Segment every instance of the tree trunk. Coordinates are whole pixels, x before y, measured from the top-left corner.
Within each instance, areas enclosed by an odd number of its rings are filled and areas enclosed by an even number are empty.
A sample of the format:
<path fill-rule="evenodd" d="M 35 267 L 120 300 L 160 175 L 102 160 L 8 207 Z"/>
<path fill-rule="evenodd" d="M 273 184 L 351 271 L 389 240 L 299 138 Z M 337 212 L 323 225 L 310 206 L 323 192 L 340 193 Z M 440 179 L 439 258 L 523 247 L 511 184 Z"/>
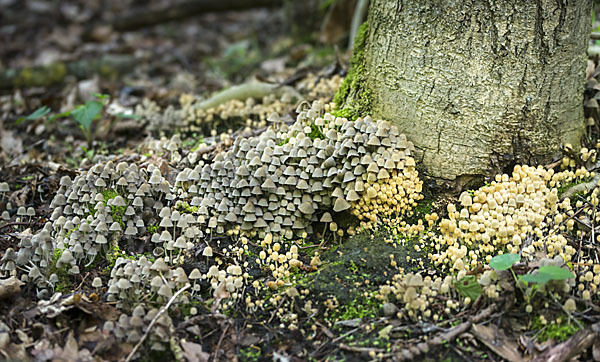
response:
<path fill-rule="evenodd" d="M 571 1 L 529 0 L 464 0 L 442 1 L 417 0 L 405 1 L 373 0 L 369 12 L 368 29 L 364 29 L 364 39 L 357 38 L 357 43 L 364 42 L 364 51 L 355 51 L 363 56 L 354 57 L 353 62 L 363 73 L 357 75 L 350 69 L 344 107 L 356 105 L 363 111 L 368 110 L 376 117 L 394 121 L 416 146 L 417 159 L 426 175 L 447 184 L 460 186 L 471 180 L 505 170 L 515 164 L 538 164 L 548 162 L 559 156 L 561 144 L 569 143 L 578 148 L 585 128 L 582 107 L 586 60 L 586 51 L 591 25 L 592 0 Z"/>

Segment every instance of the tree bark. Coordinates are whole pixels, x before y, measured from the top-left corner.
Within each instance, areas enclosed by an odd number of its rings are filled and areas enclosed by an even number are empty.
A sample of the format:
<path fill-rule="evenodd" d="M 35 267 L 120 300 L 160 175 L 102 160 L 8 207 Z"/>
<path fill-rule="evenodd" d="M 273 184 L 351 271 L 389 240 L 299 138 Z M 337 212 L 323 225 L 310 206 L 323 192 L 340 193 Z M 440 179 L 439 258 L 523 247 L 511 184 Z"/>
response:
<path fill-rule="evenodd" d="M 426 175 L 446 184 L 461 186 L 471 180 L 509 169 L 515 164 L 538 164 L 548 162 L 559 155 L 561 144 L 570 143 L 577 149 L 585 128 L 582 107 L 586 60 L 586 51 L 591 25 L 592 0 L 571 1 L 529 0 L 464 0 L 442 1 L 417 0 L 405 1 L 374 0 L 370 6 L 364 54 L 362 80 L 359 90 L 351 89 L 346 100 L 358 101 L 368 105 L 374 116 L 395 122 L 417 147 L 417 159 Z"/>

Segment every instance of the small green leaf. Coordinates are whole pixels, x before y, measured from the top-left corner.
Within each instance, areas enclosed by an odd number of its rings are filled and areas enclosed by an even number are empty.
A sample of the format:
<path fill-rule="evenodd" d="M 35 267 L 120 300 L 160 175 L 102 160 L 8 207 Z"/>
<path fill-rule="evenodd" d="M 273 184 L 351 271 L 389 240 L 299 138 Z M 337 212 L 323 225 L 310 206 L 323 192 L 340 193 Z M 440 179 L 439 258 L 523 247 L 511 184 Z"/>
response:
<path fill-rule="evenodd" d="M 471 301 L 475 301 L 482 293 L 482 287 L 477 281 L 476 277 L 472 275 L 468 275 L 459 280 L 453 283 L 458 292 L 465 297 L 470 297 Z"/>
<path fill-rule="evenodd" d="M 134 114 L 117 113 L 119 114 L 114 115 L 119 118 L 130 119 L 141 119 L 142 117 L 138 115 Z"/>
<path fill-rule="evenodd" d="M 545 265 L 547 266 L 540 267 L 538 271 L 538 275 L 539 274 L 547 275 L 550 279 L 551 280 L 563 280 L 576 277 L 571 273 L 571 272 L 565 269 L 556 266 L 550 265 Z"/>
<path fill-rule="evenodd" d="M 75 119 L 82 127 L 83 129 L 88 130 L 90 129 L 92 122 L 100 113 L 104 105 L 97 101 L 89 101 L 84 104 L 78 107 L 71 112 L 71 114 Z"/>
<path fill-rule="evenodd" d="M 520 255 L 516 254 L 502 254 L 496 256 L 491 259 L 489 264 L 494 270 L 500 271 L 508 269 L 512 267 L 516 263 L 520 261 Z"/>
<path fill-rule="evenodd" d="M 97 98 L 101 100 L 104 100 L 109 98 L 111 96 L 107 94 L 97 93 L 93 93 L 92 95 Z"/>
<path fill-rule="evenodd" d="M 521 279 L 527 282 L 537 283 L 540 284 L 544 284 L 551 280 L 563 280 L 575 277 L 571 272 L 565 269 L 555 266 L 551 265 L 547 265 L 539 268 L 536 274 L 528 274 L 521 276 Z"/>
<path fill-rule="evenodd" d="M 538 274 L 528 274 L 519 276 L 521 280 L 530 283 L 544 284 L 548 282 L 550 279 L 548 279 L 547 275 L 542 274 L 541 276 L 538 272 Z"/>
<path fill-rule="evenodd" d="M 55 120 L 56 119 L 69 116 L 72 112 L 74 110 L 70 110 L 59 114 L 56 114 L 48 118 L 47 122 L 51 122 Z"/>
<path fill-rule="evenodd" d="M 21 123 L 22 121 L 27 120 L 35 120 L 40 118 L 46 115 L 51 111 L 49 107 L 45 106 L 42 106 L 29 115 L 25 117 L 21 117 L 16 120 L 15 124 L 17 125 Z"/>

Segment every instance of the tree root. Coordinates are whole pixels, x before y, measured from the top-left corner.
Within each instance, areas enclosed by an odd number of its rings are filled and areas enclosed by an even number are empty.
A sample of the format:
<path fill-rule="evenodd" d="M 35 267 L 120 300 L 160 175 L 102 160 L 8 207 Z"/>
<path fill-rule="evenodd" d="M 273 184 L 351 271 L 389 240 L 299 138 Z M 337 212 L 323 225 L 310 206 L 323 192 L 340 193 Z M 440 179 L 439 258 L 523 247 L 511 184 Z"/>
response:
<path fill-rule="evenodd" d="M 560 197 L 561 201 L 567 198 L 571 198 L 574 195 L 578 193 L 586 193 L 591 191 L 599 185 L 600 179 L 600 173 L 596 171 L 596 174 L 591 181 L 575 185 L 571 187 L 564 191 Z M 592 169 L 597 170 L 600 166 L 600 162 Z"/>
<path fill-rule="evenodd" d="M 257 99 L 264 97 L 273 93 L 282 94 L 286 93 L 298 100 L 302 100 L 303 98 L 295 89 L 289 86 L 282 86 L 278 84 L 272 84 L 256 81 L 253 81 L 228 88 L 218 93 L 197 105 L 198 109 L 205 109 L 214 108 L 230 100 L 244 100 L 251 97 Z"/>

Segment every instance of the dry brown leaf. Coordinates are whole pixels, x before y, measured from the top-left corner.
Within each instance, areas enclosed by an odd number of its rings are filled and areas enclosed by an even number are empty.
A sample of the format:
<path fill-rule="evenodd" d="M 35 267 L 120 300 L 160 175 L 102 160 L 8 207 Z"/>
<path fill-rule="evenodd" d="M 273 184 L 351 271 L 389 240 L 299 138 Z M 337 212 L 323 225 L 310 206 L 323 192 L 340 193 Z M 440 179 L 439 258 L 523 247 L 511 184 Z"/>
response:
<path fill-rule="evenodd" d="M 15 295 L 20 293 L 21 289 L 20 288 L 24 283 L 22 282 L 14 276 L 9 277 L 11 278 L 0 280 L 0 299 L 10 298 Z"/>
<path fill-rule="evenodd" d="M 600 342 L 597 338 L 592 347 L 592 356 L 593 354 L 594 361 L 600 361 Z"/>
<path fill-rule="evenodd" d="M 181 345 L 184 351 L 184 355 L 188 362 L 204 362 L 208 361 L 210 357 L 209 353 L 203 351 L 202 346 L 199 344 L 182 340 Z"/>
<path fill-rule="evenodd" d="M 496 327 L 489 325 L 473 324 L 471 329 L 474 335 L 483 343 L 498 355 L 507 360 L 513 362 L 520 362 L 529 360 L 529 358 L 521 355 L 518 351 L 518 346 L 515 341 L 505 336 L 503 332 Z"/>

